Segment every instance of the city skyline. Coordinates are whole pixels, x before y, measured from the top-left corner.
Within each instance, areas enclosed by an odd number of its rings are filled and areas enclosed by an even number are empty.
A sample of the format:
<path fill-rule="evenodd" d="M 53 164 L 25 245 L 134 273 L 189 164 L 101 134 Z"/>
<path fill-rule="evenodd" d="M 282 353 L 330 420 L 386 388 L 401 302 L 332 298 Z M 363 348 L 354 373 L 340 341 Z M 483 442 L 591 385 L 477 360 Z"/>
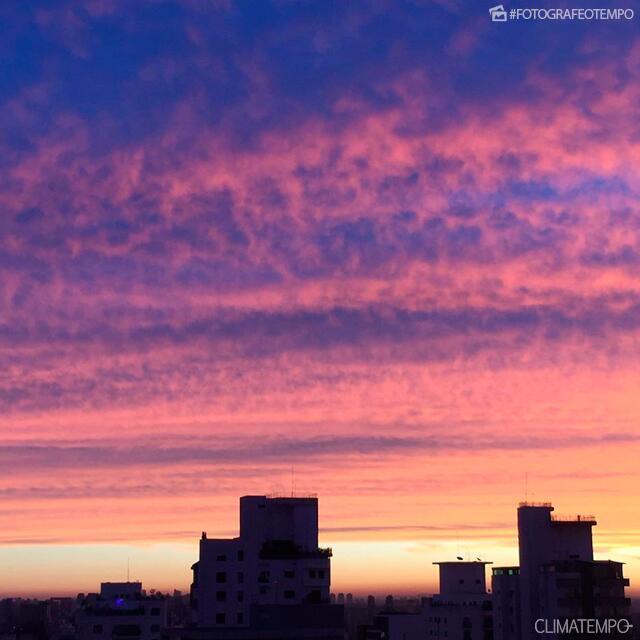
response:
<path fill-rule="evenodd" d="M 457 545 L 440 552 L 416 546 L 414 541 L 405 542 L 405 549 L 412 557 L 413 566 L 409 572 L 403 567 L 390 580 L 383 571 L 376 572 L 370 561 L 375 557 L 377 565 L 394 564 L 398 559 L 386 556 L 389 552 L 382 543 L 376 552 L 366 546 L 358 550 L 356 545 L 331 544 L 323 535 L 323 527 L 319 526 L 320 546 L 332 550 L 332 593 L 350 594 L 360 598 L 370 595 L 381 597 L 391 594 L 403 596 L 421 596 L 436 592 L 438 570 L 433 565 L 479 561 L 495 567 L 518 565 L 518 528 L 515 519 L 511 530 L 514 543 L 494 558 L 473 553 L 480 547 L 466 548 L 457 541 Z M 240 540 L 241 527 L 201 531 L 200 537 L 194 533 L 190 542 L 177 545 L 166 544 L 163 550 L 175 565 L 182 563 L 183 582 L 166 582 L 170 569 L 166 563 L 157 564 L 155 553 L 144 559 L 144 547 L 132 547 L 134 562 L 132 568 L 132 556 L 127 554 L 125 566 L 118 566 L 126 559 L 104 554 L 100 547 L 93 547 L 92 557 L 94 564 L 87 566 L 83 584 L 92 588 L 59 588 L 64 582 L 58 574 L 39 573 L 42 584 L 58 585 L 52 589 L 21 591 L 19 578 L 13 580 L 11 590 L 0 591 L 0 597 L 35 597 L 74 596 L 80 593 L 91 593 L 94 589 L 91 576 L 98 575 L 100 582 L 140 582 L 159 592 L 171 593 L 176 589 L 188 593 L 192 566 L 198 554 L 198 544 L 207 539 L 229 541 Z M 366 580 L 352 584 L 345 582 L 344 564 L 364 571 L 365 564 L 378 581 Z M 562 523 L 575 520 L 598 521 L 594 515 L 559 512 L 552 516 Z M 597 544 L 597 528 L 592 551 L 598 559 L 611 559 L 609 550 Z M 310 494 L 271 494 L 270 499 L 310 499 Z M 551 506 L 550 502 L 523 501 L 518 505 Z M 640 592 L 632 582 L 628 591 L 636 599 Z M 73 557 L 74 547 L 69 545 L 69 558 Z M 136 569 L 136 560 L 140 560 L 141 568 Z M 358 559 L 362 559 L 362 565 L 358 567 Z M 412 585 L 412 578 L 418 581 Z"/>
<path fill-rule="evenodd" d="M 633 594 L 640 583 L 640 400 L 640 210 L 640 40 L 634 20 L 492 22 L 487 6 L 447 0 L 366 2 L 212 1 L 37 0 L 3 4 L 0 13 L 7 32 L 0 51 L 0 575 L 13 575 L 10 594 L 74 592 L 125 575 L 127 563 L 149 587 L 184 588 L 199 531 L 231 536 L 238 494 L 309 492 L 321 495 L 322 543 L 334 547 L 334 583 L 341 592 L 416 592 L 436 583 L 431 561 L 470 555 L 509 565 L 515 561 L 514 506 L 526 498 L 597 515 L 596 554 L 624 562 Z"/>
<path fill-rule="evenodd" d="M 466 560 L 461 556 L 431 563 L 438 567 L 437 590 L 401 598 L 387 592 L 379 601 L 370 593 L 365 597 L 332 590 L 334 550 L 322 545 L 319 535 L 320 516 L 318 495 L 296 495 L 245 495 L 238 497 L 238 534 L 211 537 L 206 530 L 200 533 L 197 561 L 189 563 L 192 575 L 188 594 L 143 589 L 143 582 L 130 578 L 128 562 L 126 581 L 100 581 L 100 589 L 72 597 L 50 597 L 35 601 L 16 598 L 0 599 L 0 634 L 9 634 L 8 640 L 31 636 L 34 640 L 268 640 L 419 640 L 427 637 L 451 640 L 533 640 L 543 634 L 555 638 L 563 638 L 568 628 L 599 630 L 615 639 L 631 638 L 637 614 L 627 591 L 629 582 L 623 562 L 594 555 L 593 529 L 598 523 L 594 514 L 557 514 L 552 502 L 520 502 L 517 508 L 518 564 L 498 565 L 478 557 Z M 382 561 L 369 557 L 371 567 Z"/>

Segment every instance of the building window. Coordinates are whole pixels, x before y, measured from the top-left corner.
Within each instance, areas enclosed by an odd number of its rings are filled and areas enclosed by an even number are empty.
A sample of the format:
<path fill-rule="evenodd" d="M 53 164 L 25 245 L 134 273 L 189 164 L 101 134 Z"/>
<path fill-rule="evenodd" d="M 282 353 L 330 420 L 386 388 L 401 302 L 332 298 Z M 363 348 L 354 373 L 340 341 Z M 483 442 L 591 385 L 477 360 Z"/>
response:
<path fill-rule="evenodd" d="M 219 602 L 226 602 L 226 595 L 227 595 L 225 591 L 217 591 L 216 594 L 216 601 Z"/>
<path fill-rule="evenodd" d="M 158 632 L 160 629 L 160 625 L 158 624 L 152 624 L 151 627 L 151 631 L 154 632 Z"/>
<path fill-rule="evenodd" d="M 309 593 L 308 597 L 308 601 L 314 603 L 320 603 L 322 600 L 322 595 L 320 590 L 316 589 L 315 589 L 310 592 Z"/>
<path fill-rule="evenodd" d="M 243 624 L 244 622 L 244 617 L 242 612 L 238 612 L 237 615 L 237 624 Z"/>
<path fill-rule="evenodd" d="M 295 576 L 295 571 L 291 570 L 285 570 L 284 573 L 284 577 L 287 578 L 294 578 Z"/>
<path fill-rule="evenodd" d="M 95 624 L 97 625 L 93 625 L 93 633 L 96 634 L 102 634 L 103 630 L 103 626 L 100 624 Z"/>
<path fill-rule="evenodd" d="M 238 572 L 237 577 L 237 581 L 240 585 L 241 584 L 244 582 L 244 573 L 242 572 Z"/>
<path fill-rule="evenodd" d="M 316 578 L 316 570 L 314 569 L 310 569 L 309 572 L 309 577 L 313 579 Z"/>
<path fill-rule="evenodd" d="M 268 590 L 267 587 L 263 586 L 261 586 L 259 590 L 260 594 L 262 595 L 266 594 Z"/>
<path fill-rule="evenodd" d="M 285 590 L 284 593 L 284 598 L 287 599 L 294 599 L 295 597 L 295 591 L 293 590 Z"/>
<path fill-rule="evenodd" d="M 237 560 L 240 561 L 244 561 L 244 551 L 241 549 L 237 551 Z"/>
<path fill-rule="evenodd" d="M 156 607 L 152 607 L 154 608 L 151 608 L 151 615 L 154 616 L 159 616 L 160 614 L 160 608 Z"/>
<path fill-rule="evenodd" d="M 217 613 L 216 616 L 216 624 L 224 625 L 226 622 L 226 617 L 225 613 Z"/>
<path fill-rule="evenodd" d="M 241 603 L 242 602 L 244 601 L 244 592 L 242 591 L 238 591 L 237 594 L 237 602 Z"/>
<path fill-rule="evenodd" d="M 219 583 L 226 583 L 227 577 L 226 572 L 217 572 L 216 575 L 216 582 Z"/>
<path fill-rule="evenodd" d="M 321 569 L 320 568 L 317 572 L 317 577 L 320 579 L 324 579 L 325 577 L 325 571 Z"/>
<path fill-rule="evenodd" d="M 217 556 L 216 560 L 221 562 L 225 562 L 227 560 L 227 556 L 225 555 L 217 555 Z"/>

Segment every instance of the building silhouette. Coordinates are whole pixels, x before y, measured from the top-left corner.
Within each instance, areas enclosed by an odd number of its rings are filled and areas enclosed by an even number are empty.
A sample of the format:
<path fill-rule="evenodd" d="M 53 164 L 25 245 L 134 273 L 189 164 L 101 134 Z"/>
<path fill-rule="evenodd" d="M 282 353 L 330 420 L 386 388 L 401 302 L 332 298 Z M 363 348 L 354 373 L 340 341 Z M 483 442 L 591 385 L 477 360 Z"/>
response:
<path fill-rule="evenodd" d="M 439 593 L 425 600 L 422 614 L 424 618 L 428 637 L 437 640 L 491 640 L 493 623 L 491 595 L 487 593 L 485 571 L 486 565 L 491 563 L 480 561 L 435 562 L 439 567 Z"/>
<path fill-rule="evenodd" d="M 625 597 L 625 588 L 630 583 L 623 577 L 623 563 L 593 560 L 592 528 L 597 524 L 594 516 L 558 516 L 552 513 L 554 509 L 550 503 L 521 503 L 518 509 L 519 567 L 496 568 L 493 572 L 493 594 L 495 607 L 496 640 L 531 640 L 539 635 L 535 624 L 546 621 L 578 619 L 630 619 L 630 600 Z M 545 637 L 551 639 L 558 636 L 545 631 Z"/>
<path fill-rule="evenodd" d="M 608 560 L 596 561 L 570 560 L 543 565 L 540 574 L 540 593 L 541 615 L 547 620 L 568 620 L 580 618 L 602 620 L 609 619 L 618 620 L 630 617 L 630 599 L 625 597 L 625 587 L 630 583 L 623 577 L 623 564 Z M 629 637 L 626 631 L 606 634 L 613 637 Z"/>
<path fill-rule="evenodd" d="M 624 576 L 622 563 L 606 560 L 595 560 L 593 556 L 592 528 L 596 523 L 594 516 L 556 516 L 550 503 L 522 503 L 518 509 L 518 525 L 520 566 L 493 567 L 491 593 L 486 590 L 485 566 L 491 563 L 459 561 L 434 563 L 439 566 L 439 593 L 424 599 L 419 612 L 393 607 L 392 597 L 388 596 L 386 608 L 375 615 L 364 636 L 368 640 L 520 640 L 530 640 L 541 637 L 551 640 L 564 636 L 553 627 L 553 621 L 566 621 L 584 619 L 630 621 L 630 599 L 624 595 L 629 582 Z M 622 633 L 615 629 L 607 634 L 607 638 L 632 638 L 631 632 L 622 624 Z M 577 638 L 594 636 L 588 633 L 581 635 L 573 631 L 566 637 Z"/>
<path fill-rule="evenodd" d="M 148 596 L 144 593 L 140 582 L 128 582 L 116 583 L 106 582 L 101 584 L 100 593 L 79 597 L 78 607 L 75 614 L 76 640 L 160 640 L 162 628 L 167 624 L 165 596 L 158 594 Z"/>
<path fill-rule="evenodd" d="M 592 638 L 594 632 L 570 630 L 555 623 L 571 621 L 631 621 L 631 604 L 624 591 L 629 585 L 620 562 L 594 559 L 592 531 L 597 522 L 593 516 L 558 516 L 550 503 L 521 503 L 517 509 L 520 565 L 493 567 L 490 592 L 486 586 L 486 568 L 491 562 L 458 560 L 437 562 L 439 574 L 438 594 L 422 598 L 388 595 L 383 599 L 354 597 L 351 593 L 330 594 L 332 550 L 318 546 L 318 499 L 314 496 L 245 496 L 240 499 L 240 534 L 233 538 L 210 538 L 204 532 L 199 542 L 199 559 L 192 565 L 193 579 L 189 598 L 176 591 L 172 597 L 144 592 L 140 582 L 101 583 L 100 593 L 45 600 L 11 598 L 0 601 L 0 640 L 531 640 L 539 635 L 549 640 L 564 638 Z M 622 624 L 605 635 L 612 640 L 637 640 L 636 629 Z"/>
<path fill-rule="evenodd" d="M 485 566 L 490 563 L 479 561 L 468 562 L 460 561 L 433 563 L 439 566 L 439 593 L 422 599 L 415 611 L 405 607 L 395 607 L 393 596 L 388 596 L 385 603 L 385 608 L 374 617 L 373 622 L 363 635 L 368 640 L 469 640 L 492 640 L 492 630 L 493 622 L 491 604 L 491 597 L 486 588 Z"/>
<path fill-rule="evenodd" d="M 165 635 L 170 638 L 192 639 L 239 638 L 344 638 L 344 607 L 330 604 L 330 573 L 331 549 L 318 547 L 318 501 L 316 496 L 292 497 L 245 496 L 240 499 L 240 529 L 238 537 L 227 539 L 210 538 L 203 532 L 200 542 L 199 559 L 192 567 L 193 579 L 191 590 L 192 626 L 180 629 L 169 629 Z"/>
<path fill-rule="evenodd" d="M 521 634 L 520 572 L 520 568 L 516 566 L 492 568 L 492 589 L 493 627 L 494 640 L 520 640 Z"/>

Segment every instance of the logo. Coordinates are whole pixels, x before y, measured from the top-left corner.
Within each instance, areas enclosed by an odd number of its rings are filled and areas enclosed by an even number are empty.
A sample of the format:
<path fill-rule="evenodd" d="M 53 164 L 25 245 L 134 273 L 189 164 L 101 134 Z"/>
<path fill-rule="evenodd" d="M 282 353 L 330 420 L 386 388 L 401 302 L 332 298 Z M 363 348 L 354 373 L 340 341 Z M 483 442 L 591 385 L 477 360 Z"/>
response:
<path fill-rule="evenodd" d="M 507 13 L 502 4 L 495 6 L 490 8 L 489 11 L 491 18 L 493 22 L 507 22 Z"/>
<path fill-rule="evenodd" d="M 537 634 L 550 634 L 556 636 L 572 635 L 573 634 L 581 636 L 588 635 L 595 635 L 600 637 L 604 634 L 614 634 L 618 636 L 628 633 L 633 630 L 633 625 L 627 618 L 615 619 L 592 619 L 588 618 L 544 619 L 536 619 L 534 627 Z"/>

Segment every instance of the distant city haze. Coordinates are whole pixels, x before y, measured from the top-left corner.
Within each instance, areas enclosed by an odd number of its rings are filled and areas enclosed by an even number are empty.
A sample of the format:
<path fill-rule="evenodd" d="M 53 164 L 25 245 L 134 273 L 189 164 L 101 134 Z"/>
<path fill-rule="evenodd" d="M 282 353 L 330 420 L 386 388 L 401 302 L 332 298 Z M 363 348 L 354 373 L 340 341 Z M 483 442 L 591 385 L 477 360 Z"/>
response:
<path fill-rule="evenodd" d="M 237 536 L 237 496 L 300 492 L 320 495 L 320 545 L 332 547 L 332 590 L 362 594 L 429 593 L 437 584 L 435 561 L 480 558 L 502 566 L 517 564 L 516 505 L 523 500 L 552 500 L 558 513 L 596 513 L 595 555 L 624 563 L 632 596 L 640 584 L 640 140 L 637 108 L 640 98 L 640 39 L 636 21 L 492 23 L 487 4 L 435 2 L 147 2 L 4 2 L 0 97 L 0 594 L 75 594 L 109 581 L 141 580 L 147 589 L 187 589 L 202 529 L 211 537 Z"/>

